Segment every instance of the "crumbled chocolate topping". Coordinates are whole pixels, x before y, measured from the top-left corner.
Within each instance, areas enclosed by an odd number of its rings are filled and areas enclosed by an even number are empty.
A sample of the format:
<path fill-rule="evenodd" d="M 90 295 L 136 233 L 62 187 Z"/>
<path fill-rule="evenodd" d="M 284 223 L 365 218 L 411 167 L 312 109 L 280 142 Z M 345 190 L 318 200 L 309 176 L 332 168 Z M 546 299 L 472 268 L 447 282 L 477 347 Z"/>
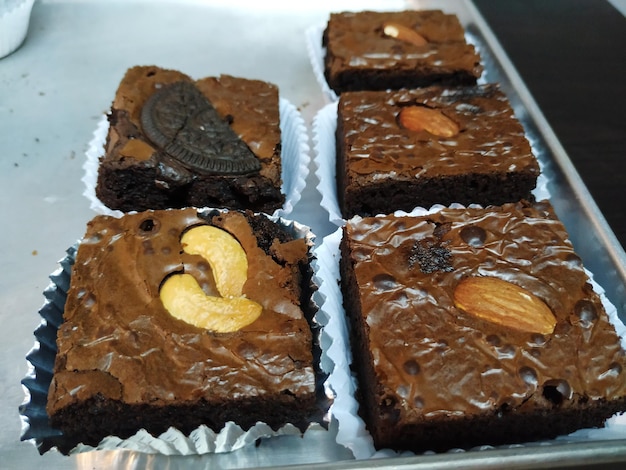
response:
<path fill-rule="evenodd" d="M 436 271 L 449 272 L 453 270 L 450 261 L 451 254 L 450 250 L 443 246 L 438 242 L 430 239 L 416 241 L 413 247 L 409 262 L 410 267 L 414 267 L 417 263 L 421 271 L 425 273 L 431 273 Z"/>

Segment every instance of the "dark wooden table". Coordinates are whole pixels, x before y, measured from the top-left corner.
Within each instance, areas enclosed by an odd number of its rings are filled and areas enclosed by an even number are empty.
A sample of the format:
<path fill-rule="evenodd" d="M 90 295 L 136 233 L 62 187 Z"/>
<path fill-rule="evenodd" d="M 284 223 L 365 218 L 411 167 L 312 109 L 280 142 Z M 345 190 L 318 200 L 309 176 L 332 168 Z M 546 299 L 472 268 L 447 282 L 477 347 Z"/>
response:
<path fill-rule="evenodd" d="M 497 37 L 529 89 L 621 244 L 626 248 L 626 63 L 626 18 L 609 3 L 603 0 L 472 0 Z"/>

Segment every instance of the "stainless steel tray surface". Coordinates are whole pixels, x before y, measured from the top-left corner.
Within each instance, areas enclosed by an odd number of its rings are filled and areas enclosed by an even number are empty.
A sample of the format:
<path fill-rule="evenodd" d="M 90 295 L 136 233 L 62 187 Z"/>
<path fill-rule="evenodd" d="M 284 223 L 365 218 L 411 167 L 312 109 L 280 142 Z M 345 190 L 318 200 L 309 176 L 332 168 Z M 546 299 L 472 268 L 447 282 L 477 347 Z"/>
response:
<path fill-rule="evenodd" d="M 0 280 L 0 343 L 4 346 L 0 366 L 0 468 L 125 468 L 183 469 L 272 467 L 301 468 L 541 468 L 626 462 L 626 440 L 564 443 L 443 454 L 354 461 L 349 451 L 335 443 L 335 422 L 328 432 L 307 433 L 304 437 L 282 436 L 231 453 L 181 457 L 123 451 L 88 452 L 66 457 L 53 450 L 41 456 L 31 442 L 20 442 L 22 423 L 17 409 L 25 399 L 20 380 L 29 372 L 25 356 L 32 347 L 49 274 L 58 268 L 57 262 L 83 233 L 86 222 L 94 215 L 82 193 L 83 157 L 100 116 L 108 109 L 117 85 L 127 67 L 137 64 L 153 64 L 178 69 L 196 78 L 224 73 L 276 82 L 282 95 L 299 108 L 308 126 L 326 101 L 312 73 L 305 45 L 305 29 L 325 21 L 330 11 L 366 9 L 440 8 L 458 15 L 481 50 L 486 66 L 485 81 L 501 83 L 544 162 L 553 205 L 570 232 L 571 241 L 625 322 L 626 300 L 626 256 L 525 86 L 479 14 L 469 1 L 329 1 L 303 2 L 199 0 L 149 2 L 145 0 L 126 1 L 40 0 L 33 9 L 28 39 L 18 51 L 0 61 L 0 148 L 3 156 L 0 183 L 4 197 L 0 198 L 3 226 L 1 243 L 4 267 Z M 320 206 L 313 168 L 302 196 L 290 217 L 311 227 L 318 241 L 336 229 Z"/>

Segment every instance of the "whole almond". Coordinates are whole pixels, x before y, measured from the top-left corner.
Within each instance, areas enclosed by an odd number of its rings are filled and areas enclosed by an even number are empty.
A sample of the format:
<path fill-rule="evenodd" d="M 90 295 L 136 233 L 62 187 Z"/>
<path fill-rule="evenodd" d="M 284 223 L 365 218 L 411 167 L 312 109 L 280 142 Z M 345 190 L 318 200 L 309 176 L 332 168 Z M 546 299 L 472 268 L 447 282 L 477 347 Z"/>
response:
<path fill-rule="evenodd" d="M 429 43 L 426 38 L 411 28 L 397 23 L 389 22 L 383 23 L 383 33 L 387 36 L 418 46 L 423 46 Z"/>
<path fill-rule="evenodd" d="M 426 131 L 434 135 L 441 137 L 452 137 L 458 134 L 460 131 L 458 124 L 448 117 L 444 115 L 441 111 L 423 106 L 409 106 L 403 108 L 400 112 L 398 118 L 400 124 L 405 128 L 415 132 Z"/>
<path fill-rule="evenodd" d="M 455 306 L 466 313 L 487 321 L 506 327 L 529 333 L 552 334 L 556 325 L 556 319 L 548 306 L 539 298 L 525 289 L 517 285 L 501 279 L 492 277 L 466 277 L 456 287 L 454 293 Z"/>

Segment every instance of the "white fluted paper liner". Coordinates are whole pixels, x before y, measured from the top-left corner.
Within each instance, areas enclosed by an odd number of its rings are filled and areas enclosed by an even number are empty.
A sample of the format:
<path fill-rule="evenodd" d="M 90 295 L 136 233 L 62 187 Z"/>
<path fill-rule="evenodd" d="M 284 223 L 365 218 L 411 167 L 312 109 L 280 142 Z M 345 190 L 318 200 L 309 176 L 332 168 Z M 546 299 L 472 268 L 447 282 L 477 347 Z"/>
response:
<path fill-rule="evenodd" d="M 57 331 L 63 320 L 64 305 L 71 278 L 71 268 L 75 261 L 78 244 L 67 250 L 67 256 L 58 262 L 60 266 L 50 277 L 51 282 L 44 291 L 46 301 L 40 310 L 41 322 L 35 331 L 36 344 L 27 355 L 29 370 L 22 382 L 26 398 L 20 408 L 22 423 L 22 440 L 31 440 L 42 454 L 54 447 L 63 445 L 63 436 L 61 432 L 50 427 L 46 410 L 47 397 L 55 361 Z M 231 452 L 254 443 L 259 439 L 281 436 L 303 436 L 327 431 L 320 421 L 327 423 L 327 413 L 332 397 L 328 394 L 323 398 L 318 395 L 318 413 L 310 421 L 304 433 L 292 424 L 287 424 L 274 431 L 267 423 L 258 422 L 246 431 L 234 422 L 228 422 L 218 433 L 202 424 L 187 436 L 173 427 L 156 437 L 141 429 L 134 435 L 124 440 L 116 436 L 107 436 L 96 446 L 80 444 L 69 452 L 73 454 L 95 450 L 108 450 L 123 449 L 147 453 L 171 455 L 196 455 Z M 283 227 L 296 238 L 303 238 L 311 250 L 315 243 L 315 236 L 307 226 L 278 216 L 268 217 Z M 317 388 L 326 387 L 323 383 L 327 373 L 316 370 Z M 319 341 L 320 329 L 314 327 L 313 336 L 315 345 Z M 314 326 L 319 325 L 319 312 L 315 312 Z M 311 298 L 311 308 L 316 308 L 315 300 Z M 201 212 L 213 210 L 208 208 Z"/>
<path fill-rule="evenodd" d="M 123 449 L 152 454 L 175 455 L 200 455 L 210 453 L 219 453 L 232 452 L 249 445 L 254 445 L 258 439 L 280 436 L 301 436 L 302 434 L 299 429 L 291 425 L 286 425 L 274 432 L 266 423 L 258 423 L 247 431 L 232 422 L 228 422 L 221 432 L 216 433 L 206 426 L 199 427 L 188 436 L 173 428 L 156 437 L 142 429 L 133 436 L 124 440 L 114 436 L 105 437 L 97 447 L 80 444 L 72 451 L 73 454 L 97 450 L 106 450 Z M 313 424 L 312 428 L 316 427 L 322 430 L 321 426 Z"/>
<path fill-rule="evenodd" d="M 283 217 L 289 216 L 300 199 L 309 171 L 310 152 L 305 122 L 297 108 L 286 99 L 280 97 L 279 102 L 281 137 L 281 171 L 282 185 L 281 190 L 285 197 L 285 201 L 282 208 L 276 210 L 272 215 Z M 99 122 L 86 151 L 86 159 L 83 165 L 84 173 L 82 180 L 85 185 L 84 194 L 90 202 L 91 209 L 100 214 L 120 217 L 123 213 L 118 210 L 112 210 L 97 198 L 95 191 L 98 176 L 99 160 L 104 154 L 104 148 L 109 126 L 106 115 Z"/>
<path fill-rule="evenodd" d="M 337 122 L 337 102 L 333 102 L 323 107 L 314 117 L 312 124 L 313 158 L 313 162 L 315 167 L 315 173 L 318 179 L 318 184 L 316 187 L 321 196 L 321 207 L 327 211 L 330 222 L 338 226 L 343 225 L 344 221 L 339 206 L 337 194 L 336 175 L 336 151 L 335 134 Z"/>
<path fill-rule="evenodd" d="M 297 108 L 286 99 L 280 98 L 279 102 L 280 110 L 282 150 L 282 190 L 286 198 L 283 208 L 278 210 L 274 214 L 282 217 L 289 216 L 300 199 L 305 186 L 309 171 L 310 151 L 306 126 L 303 118 Z"/>
<path fill-rule="evenodd" d="M 338 100 L 338 95 L 331 89 L 326 80 L 324 73 L 324 59 L 326 51 L 322 44 L 322 39 L 324 31 L 326 27 L 326 22 L 308 27 L 305 32 L 305 39 L 308 55 L 315 78 L 321 89 L 326 99 L 330 102 L 334 102 Z"/>
<path fill-rule="evenodd" d="M 326 105 L 314 116 L 312 127 L 313 153 L 313 162 L 316 168 L 315 173 L 318 178 L 317 190 L 321 195 L 321 206 L 327 211 L 330 222 L 340 227 L 345 223 L 338 202 L 336 180 L 336 147 L 335 134 L 337 123 L 337 101 Z M 550 194 L 548 187 L 549 179 L 541 170 L 535 189 L 531 192 L 537 200 L 550 199 Z M 534 154 L 538 156 L 538 148 L 537 139 L 527 136 L 531 144 Z M 542 171 L 544 164 L 542 160 L 538 158 L 539 165 Z"/>
<path fill-rule="evenodd" d="M 104 147 L 109 126 L 107 116 L 103 115 L 100 119 L 89 143 L 86 153 L 86 158 L 83 164 L 84 173 L 82 178 L 85 188 L 83 194 L 90 202 L 90 208 L 99 214 L 121 217 L 124 214 L 118 210 L 113 210 L 104 205 L 97 197 L 95 191 L 98 176 L 99 160 L 104 154 Z"/>
<path fill-rule="evenodd" d="M 24 41 L 26 37 L 30 21 L 31 11 L 35 0 L 9 0 L 0 2 L 0 58 L 5 57 L 20 47 Z"/>
<path fill-rule="evenodd" d="M 400 453 L 390 449 L 375 450 L 371 436 L 358 412 L 359 404 L 355 397 L 358 384 L 350 368 L 352 357 L 348 329 L 340 286 L 340 273 L 339 268 L 342 228 L 338 228 L 335 232 L 329 234 L 315 250 L 317 283 L 319 287 L 319 317 L 324 318 L 322 336 L 325 347 L 323 354 L 327 362 L 326 366 L 330 373 L 326 383 L 335 395 L 330 410 L 331 416 L 337 420 L 338 426 L 336 441 L 350 450 L 356 459 L 362 459 L 412 455 L 411 451 Z M 529 443 L 522 443 L 500 448 L 545 445 L 556 443 L 619 439 L 626 439 L 626 412 L 607 419 L 604 428 L 582 429 L 566 436 L 560 436 L 553 440 Z M 585 270 L 591 281 L 594 291 L 599 295 L 610 320 L 621 340 L 622 348 L 626 349 L 626 327 L 619 317 L 615 307 L 604 294 L 604 289 L 593 280 L 593 273 Z M 437 205 L 429 209 L 417 208 L 409 213 L 398 211 L 394 215 L 420 216 L 440 211 L 445 206 Z M 476 451 L 494 448 L 487 445 L 471 450 Z M 450 208 L 464 208 L 459 204 L 452 204 Z M 463 450 L 453 449 L 449 452 L 463 452 Z"/>

